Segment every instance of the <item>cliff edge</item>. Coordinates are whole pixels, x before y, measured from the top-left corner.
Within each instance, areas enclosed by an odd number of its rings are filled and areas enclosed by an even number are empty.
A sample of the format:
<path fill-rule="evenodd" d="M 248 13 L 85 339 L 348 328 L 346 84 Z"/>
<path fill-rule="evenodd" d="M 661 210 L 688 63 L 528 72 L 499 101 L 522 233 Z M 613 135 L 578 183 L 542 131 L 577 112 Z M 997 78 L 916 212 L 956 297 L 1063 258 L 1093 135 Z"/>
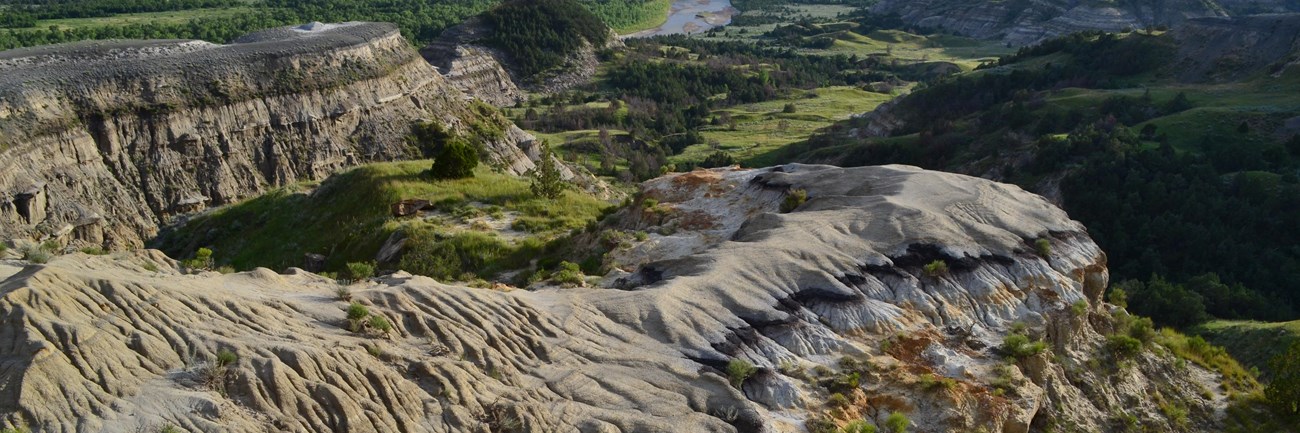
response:
<path fill-rule="evenodd" d="M 487 162 L 518 175 L 534 166 L 519 146 L 533 138 L 484 107 L 477 107 L 422 60 L 392 24 L 368 23 L 311 24 L 252 33 L 227 46 L 197 41 L 99 41 L 0 52 L 0 232 L 9 237 L 137 248 L 173 218 L 261 193 L 271 187 L 320 178 L 342 168 L 365 162 L 415 157 L 405 140 L 414 121 L 434 121 L 454 131 L 495 130 L 484 151 Z"/>

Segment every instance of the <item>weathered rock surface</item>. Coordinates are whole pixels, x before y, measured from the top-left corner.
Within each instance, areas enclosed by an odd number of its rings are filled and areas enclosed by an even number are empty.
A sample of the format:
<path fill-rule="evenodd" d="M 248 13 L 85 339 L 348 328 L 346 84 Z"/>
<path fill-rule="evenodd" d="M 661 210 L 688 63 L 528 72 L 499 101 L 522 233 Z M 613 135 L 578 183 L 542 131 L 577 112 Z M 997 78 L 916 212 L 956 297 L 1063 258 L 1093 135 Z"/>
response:
<path fill-rule="evenodd" d="M 194 41 L 127 41 L 89 42 L 0 52 L 0 237 L 51 238 L 120 247 L 140 246 L 171 218 L 261 193 L 270 187 L 319 178 L 357 163 L 408 157 L 411 151 L 404 140 L 413 121 L 437 121 L 453 130 L 468 131 L 470 122 L 493 122 L 503 133 L 486 147 L 490 162 L 510 172 L 523 173 L 534 166 L 517 145 L 533 138 L 502 119 L 489 119 L 417 55 L 392 25 L 371 23 L 317 24 L 251 34 L 228 46 Z"/>
<path fill-rule="evenodd" d="M 1107 281 L 1105 255 L 1065 213 L 1015 186 L 901 166 L 854 168 L 792 165 L 772 169 L 695 171 L 647 182 L 643 197 L 660 201 L 653 210 L 639 203 L 618 215 L 621 229 L 654 231 L 647 239 L 610 258 L 629 275 L 617 289 L 561 289 L 505 292 L 449 286 L 401 273 L 352 287 L 350 296 L 393 324 L 389 335 L 349 333 L 334 282 L 303 272 L 179 275 L 172 261 L 156 253 L 93 257 L 79 254 L 24 268 L 0 284 L 0 388 L 3 419 L 54 432 L 131 431 L 141 425 L 176 425 L 188 431 L 299 431 L 796 432 L 804 418 L 825 411 L 826 392 L 800 371 L 818 364 L 833 373 L 853 364 L 864 372 L 837 418 L 879 420 L 892 411 L 907 412 L 917 432 L 979 431 L 1020 432 L 1067 424 L 1084 431 L 1108 431 L 1117 414 L 1130 414 L 1156 429 L 1173 425 L 1156 407 L 1156 400 L 1187 409 L 1188 423 L 1177 431 L 1211 431 L 1222 396 L 1211 374 L 1194 366 L 1178 366 L 1158 348 L 1125 363 L 1110 362 L 1101 349 L 1112 309 L 1100 300 Z M 1047 352 L 1008 366 L 994 349 L 1017 322 L 1050 345 Z M 736 357 L 762 368 L 738 390 L 729 386 L 719 369 Z M 805 189 L 810 199 L 790 213 L 776 213 L 788 190 Z M 920 268 L 934 259 L 948 262 L 949 273 L 926 275 Z M 239 355 L 227 368 L 210 368 L 222 348 Z M 920 385 L 923 374 L 954 380 L 952 388 Z M 1050 239 L 1050 256 L 1031 252 L 1036 239 Z"/>
<path fill-rule="evenodd" d="M 966 36 L 985 39 L 999 39 L 1013 46 L 1032 44 L 1049 38 L 1086 30 L 1119 31 L 1125 29 L 1139 29 L 1157 26 L 1179 26 L 1189 18 L 1227 16 L 1229 11 L 1213 1 L 1179 0 L 1140 4 L 1127 2 L 1038 0 L 1005 1 L 907 0 L 885 0 L 872 7 L 876 12 L 898 14 L 906 21 L 924 27 L 948 30 Z"/>

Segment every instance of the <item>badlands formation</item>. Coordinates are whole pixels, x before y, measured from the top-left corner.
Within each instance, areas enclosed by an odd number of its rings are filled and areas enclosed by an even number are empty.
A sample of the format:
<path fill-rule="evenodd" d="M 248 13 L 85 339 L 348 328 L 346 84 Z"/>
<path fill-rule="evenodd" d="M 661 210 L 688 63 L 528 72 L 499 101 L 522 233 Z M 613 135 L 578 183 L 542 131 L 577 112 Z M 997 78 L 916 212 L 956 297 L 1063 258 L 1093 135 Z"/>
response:
<path fill-rule="evenodd" d="M 494 131 L 485 147 L 486 162 L 511 173 L 522 174 L 534 166 L 526 152 L 534 139 L 485 106 L 475 103 L 440 76 L 390 24 L 364 23 L 315 24 L 250 34 L 227 46 L 197 41 L 131 41 L 85 42 L 0 52 L 0 232 L 6 236 L 118 247 L 138 247 L 177 217 L 262 193 L 271 187 L 322 178 L 342 168 L 368 162 L 416 157 L 404 139 L 415 121 L 433 121 L 453 131 Z"/>
<path fill-rule="evenodd" d="M 1118 308 L 1101 299 L 1108 282 L 1106 257 L 1078 223 L 1041 198 L 1016 187 L 959 175 L 895 166 L 844 169 L 827 166 L 789 165 L 764 169 L 719 169 L 670 175 L 645 183 L 637 201 L 603 221 L 603 229 L 646 230 L 650 235 L 608 258 L 615 270 L 597 287 L 509 291 L 459 287 L 400 272 L 350 286 L 359 326 L 349 323 L 337 282 L 298 270 L 182 275 L 175 262 L 155 252 L 62 256 L 43 266 L 10 260 L 1 265 L 0 417 L 45 432 L 110 432 L 169 425 L 191 432 L 525 432 L 800 432 L 809 424 L 865 419 L 881 425 L 891 413 L 907 414 L 912 432 L 1112 431 L 1127 416 L 1162 431 L 1217 431 L 1225 398 L 1215 375 L 1155 347 L 1121 362 L 1104 349 L 1105 335 L 1114 332 Z M 1043 352 L 1010 359 L 998 347 L 1014 332 L 1046 343 Z M 725 370 L 736 359 L 758 368 L 732 386 Z M 1171 421 L 1160 408 L 1182 407 L 1185 419 Z M 802 191 L 808 200 L 796 207 L 783 203 Z"/>

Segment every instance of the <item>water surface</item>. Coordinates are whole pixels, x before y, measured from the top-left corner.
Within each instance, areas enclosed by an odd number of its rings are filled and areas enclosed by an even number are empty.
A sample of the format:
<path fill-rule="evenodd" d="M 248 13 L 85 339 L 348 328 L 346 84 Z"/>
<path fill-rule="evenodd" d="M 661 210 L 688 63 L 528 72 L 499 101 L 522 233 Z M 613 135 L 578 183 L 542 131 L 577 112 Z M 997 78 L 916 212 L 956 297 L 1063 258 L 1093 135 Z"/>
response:
<path fill-rule="evenodd" d="M 675 34 L 695 34 L 730 23 L 732 16 L 739 12 L 732 7 L 730 0 L 676 0 L 673 5 L 667 21 L 659 27 L 627 35 L 623 37 L 646 37 Z"/>

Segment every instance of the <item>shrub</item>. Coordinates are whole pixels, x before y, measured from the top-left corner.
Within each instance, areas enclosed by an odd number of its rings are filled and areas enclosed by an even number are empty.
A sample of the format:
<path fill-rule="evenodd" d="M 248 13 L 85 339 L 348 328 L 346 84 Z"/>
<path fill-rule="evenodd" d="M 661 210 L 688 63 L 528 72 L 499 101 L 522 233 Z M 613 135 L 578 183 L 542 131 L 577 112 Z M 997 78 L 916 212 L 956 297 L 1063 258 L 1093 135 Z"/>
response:
<path fill-rule="evenodd" d="M 700 162 L 699 167 L 707 168 L 728 167 L 737 164 L 736 159 L 728 153 L 723 151 L 716 151 L 708 156 Z"/>
<path fill-rule="evenodd" d="M 90 247 L 82 248 L 80 251 L 85 254 L 92 255 L 106 255 L 108 252 L 99 246 L 92 246 Z"/>
<path fill-rule="evenodd" d="M 749 362 L 740 358 L 734 358 L 727 364 L 726 371 L 730 382 L 733 387 L 740 388 L 747 379 L 757 372 L 758 369 Z"/>
<path fill-rule="evenodd" d="M 369 322 L 370 328 L 385 334 L 389 333 L 392 329 L 392 325 L 384 316 L 376 315 L 371 315 L 369 318 Z"/>
<path fill-rule="evenodd" d="M 352 295 L 350 291 L 347 287 L 341 286 L 336 289 L 335 293 L 338 300 L 345 301 L 349 301 L 352 299 Z"/>
<path fill-rule="evenodd" d="M 368 308 L 366 306 L 356 302 L 352 302 L 348 307 L 346 311 L 346 317 L 349 325 L 349 329 L 353 332 L 360 332 L 363 321 L 370 315 Z"/>
<path fill-rule="evenodd" d="M 1122 308 L 1128 308 L 1128 294 L 1122 287 L 1112 287 L 1110 291 L 1107 294 L 1106 298 L 1108 302 Z"/>
<path fill-rule="evenodd" d="M 42 247 L 36 246 L 27 246 L 23 248 L 23 259 L 33 263 L 43 264 L 49 262 L 52 258 L 51 252 Z"/>
<path fill-rule="evenodd" d="M 446 142 L 437 156 L 431 168 L 432 175 L 436 178 L 443 179 L 458 179 L 472 177 L 475 169 L 479 164 L 477 148 L 462 139 L 454 138 Z"/>
<path fill-rule="evenodd" d="M 877 430 L 875 426 L 863 420 L 856 420 L 848 423 L 839 429 L 837 433 L 876 433 Z"/>
<path fill-rule="evenodd" d="M 1131 358 L 1141 353 L 1142 346 L 1142 342 L 1135 338 L 1120 334 L 1116 334 L 1107 337 L 1106 348 L 1111 354 L 1118 358 Z"/>
<path fill-rule="evenodd" d="M 836 376 L 826 385 L 828 389 L 833 392 L 841 392 L 846 393 L 851 392 L 860 386 L 861 373 L 855 371 L 850 373 L 843 373 Z"/>
<path fill-rule="evenodd" d="M 1087 300 L 1081 300 L 1074 302 L 1071 306 L 1072 313 L 1076 316 L 1083 316 L 1087 314 L 1089 306 Z"/>
<path fill-rule="evenodd" d="M 899 412 L 893 412 L 886 418 L 885 425 L 889 432 L 894 433 L 905 433 L 910 424 L 910 420 L 906 415 Z"/>
<path fill-rule="evenodd" d="M 834 421 L 824 416 L 809 417 L 805 422 L 805 427 L 809 433 L 837 433 L 838 429 Z"/>
<path fill-rule="evenodd" d="M 1286 352 L 1279 354 L 1271 359 L 1269 364 L 1273 377 L 1265 390 L 1265 394 L 1272 405 L 1282 412 L 1291 416 L 1300 415 L 1300 342 L 1294 342 Z"/>
<path fill-rule="evenodd" d="M 797 112 L 797 108 L 795 104 L 791 103 L 788 103 L 784 105 L 782 112 L 788 114 L 792 114 Z"/>
<path fill-rule="evenodd" d="M 585 277 L 578 264 L 566 261 L 562 261 L 559 266 L 559 269 L 552 273 L 550 279 L 554 282 L 566 286 L 581 286 L 585 285 Z"/>
<path fill-rule="evenodd" d="M 932 277 L 937 277 L 947 275 L 949 272 L 949 268 L 945 261 L 941 260 L 935 260 L 923 266 L 923 270 L 926 275 Z"/>
<path fill-rule="evenodd" d="M 352 262 L 346 264 L 349 278 L 355 280 L 363 280 L 372 277 L 374 273 L 374 264 L 369 262 Z"/>
<path fill-rule="evenodd" d="M 203 247 L 197 250 L 193 258 L 186 260 L 182 263 L 188 270 L 211 270 L 213 262 L 212 256 L 213 252 L 211 249 Z"/>
<path fill-rule="evenodd" d="M 1000 349 L 1003 354 L 1014 358 L 1020 360 L 1042 353 L 1046 348 L 1046 343 L 1039 341 L 1031 341 L 1029 337 L 1025 335 L 1017 333 L 1012 333 L 1005 337 Z"/>
<path fill-rule="evenodd" d="M 832 393 L 828 399 L 827 405 L 834 408 L 843 408 L 848 407 L 850 403 L 848 399 L 844 394 L 840 393 Z"/>
<path fill-rule="evenodd" d="M 218 351 L 216 355 L 216 364 L 221 367 L 225 367 L 234 363 L 238 360 L 238 356 L 233 352 L 228 349 L 223 348 Z"/>
<path fill-rule="evenodd" d="M 788 213 L 793 211 L 806 202 L 808 197 L 805 189 L 796 189 L 789 192 L 782 203 L 780 209 L 781 213 Z"/>
<path fill-rule="evenodd" d="M 182 433 L 181 429 L 173 425 L 168 425 L 161 427 L 158 431 L 158 433 Z"/>
<path fill-rule="evenodd" d="M 1050 241 L 1045 238 L 1040 238 L 1035 241 L 1035 251 L 1040 257 L 1044 258 L 1048 258 L 1051 254 L 1052 250 Z"/>

